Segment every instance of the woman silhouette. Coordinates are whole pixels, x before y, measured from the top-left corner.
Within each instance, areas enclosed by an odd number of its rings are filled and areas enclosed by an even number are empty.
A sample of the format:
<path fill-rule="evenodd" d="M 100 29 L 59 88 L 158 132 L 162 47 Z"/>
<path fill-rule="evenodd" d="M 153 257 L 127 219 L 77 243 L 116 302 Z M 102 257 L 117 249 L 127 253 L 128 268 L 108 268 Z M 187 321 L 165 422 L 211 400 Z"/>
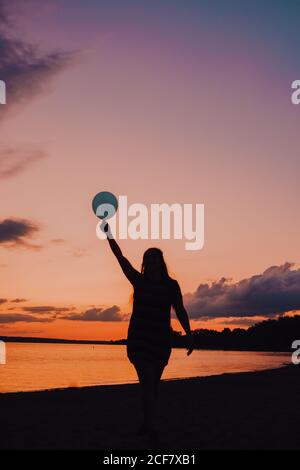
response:
<path fill-rule="evenodd" d="M 133 308 L 128 330 L 127 345 L 127 354 L 130 361 L 135 367 L 141 387 L 143 411 L 143 422 L 139 431 L 140 434 L 147 434 L 155 447 L 158 443 L 157 428 L 157 410 L 158 388 L 163 371 L 167 364 L 171 353 L 171 335 L 170 316 L 171 306 L 173 306 L 179 321 L 187 335 L 188 356 L 193 350 L 191 330 L 188 316 L 183 304 L 182 295 L 178 282 L 172 279 L 169 275 L 162 251 L 157 248 L 150 248 L 144 252 L 141 271 L 137 271 L 123 255 L 119 246 L 112 236 L 109 226 L 106 222 L 103 229 L 106 234 L 109 244 L 121 267 L 123 272 L 134 288 Z"/>

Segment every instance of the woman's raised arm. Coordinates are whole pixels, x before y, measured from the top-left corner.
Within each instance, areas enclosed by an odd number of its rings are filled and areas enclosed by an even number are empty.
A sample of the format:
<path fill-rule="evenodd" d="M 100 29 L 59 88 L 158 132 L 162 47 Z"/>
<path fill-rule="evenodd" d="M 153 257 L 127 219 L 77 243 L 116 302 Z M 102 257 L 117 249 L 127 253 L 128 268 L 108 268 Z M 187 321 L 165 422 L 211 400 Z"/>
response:
<path fill-rule="evenodd" d="M 133 284 L 135 283 L 138 278 L 139 278 L 140 274 L 131 264 L 128 259 L 123 256 L 121 249 L 116 241 L 113 237 L 108 223 L 107 222 L 103 229 L 104 232 L 106 233 L 108 242 L 113 253 L 117 259 L 120 265 L 123 272 L 129 281 Z"/>

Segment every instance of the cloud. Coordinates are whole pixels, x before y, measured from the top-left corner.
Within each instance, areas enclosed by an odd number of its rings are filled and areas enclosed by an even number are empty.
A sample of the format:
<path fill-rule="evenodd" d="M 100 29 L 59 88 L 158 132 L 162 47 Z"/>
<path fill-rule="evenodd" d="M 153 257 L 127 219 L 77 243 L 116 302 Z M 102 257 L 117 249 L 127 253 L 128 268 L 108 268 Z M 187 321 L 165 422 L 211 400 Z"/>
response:
<path fill-rule="evenodd" d="M 71 253 L 73 257 L 78 258 L 84 257 L 89 255 L 89 251 L 86 249 L 76 249 L 71 252 Z"/>
<path fill-rule="evenodd" d="M 31 336 L 34 334 L 39 334 L 45 332 L 41 329 L 36 329 L 30 328 L 26 326 L 26 329 L 20 329 L 20 327 L 15 328 L 10 326 L 10 324 L 1 324 L 1 325 L 0 329 L 5 331 L 5 336 L 8 332 L 10 337 L 13 334 L 18 337 L 21 335 L 28 336 L 26 337 Z"/>
<path fill-rule="evenodd" d="M 0 146 L 0 180 L 8 179 L 13 177 L 25 171 L 36 163 L 41 159 L 45 158 L 45 152 L 33 146 L 23 146 L 22 148 L 6 147 Z"/>
<path fill-rule="evenodd" d="M 10 299 L 10 303 L 20 303 L 25 302 L 28 300 L 24 298 L 16 298 L 11 300 Z"/>
<path fill-rule="evenodd" d="M 0 222 L 0 245 L 3 245 L 8 248 L 20 246 L 32 249 L 38 249 L 43 248 L 39 245 L 35 245 L 28 242 L 28 239 L 31 239 L 39 229 L 37 225 L 31 221 L 24 219 L 5 219 Z"/>
<path fill-rule="evenodd" d="M 19 322 L 33 323 L 34 322 L 45 323 L 49 323 L 55 320 L 53 319 L 55 318 L 46 318 L 36 317 L 32 315 L 30 315 L 19 313 L 8 314 L 4 313 L 0 313 L 0 324 L 14 323 Z"/>
<path fill-rule="evenodd" d="M 13 104 L 25 102 L 34 96 L 46 90 L 49 84 L 50 79 L 70 64 L 74 57 L 74 53 L 58 50 L 43 54 L 39 53 L 37 47 L 24 41 L 25 40 L 12 37 L 10 32 L 13 28 L 13 17 L 10 6 L 16 4 L 10 0 L 0 0 L 0 78 L 5 81 L 7 86 L 7 106 Z M 18 10 L 15 7 L 14 12 Z"/>
<path fill-rule="evenodd" d="M 211 284 L 200 284 L 195 293 L 185 295 L 185 303 L 191 319 L 207 319 L 223 317 L 245 317 L 262 316 L 266 317 L 293 311 L 300 309 L 300 269 L 296 270 L 292 270 L 293 264 L 288 262 L 279 266 L 273 266 L 267 269 L 262 273 L 240 281 L 234 284 L 229 283 L 227 279 L 223 278 Z"/>
<path fill-rule="evenodd" d="M 52 78 L 71 64 L 75 57 L 75 53 L 58 50 L 47 53 L 39 53 L 38 47 L 12 35 L 10 32 L 18 29 L 17 19 L 24 16 L 24 3 L 30 3 L 17 0 L 0 0 L 0 79 L 6 82 L 6 105 L 2 108 L 6 111 L 0 114 L 0 118 L 7 116 L 7 111 L 14 107 L 30 100 L 48 89 Z M 26 145 L 22 148 L 6 147 L 0 146 L 0 180 L 9 179 L 27 170 L 45 157 L 45 153 L 40 149 Z M 36 4 L 33 10 L 43 10 L 42 6 Z M 37 245 L 30 248 L 40 249 Z"/>
<path fill-rule="evenodd" d="M 7 7 L 8 5 L 8 1 L 2 0 L 0 0 L 0 26 L 5 25 L 7 25 L 9 21 L 8 18 L 8 11 Z"/>
<path fill-rule="evenodd" d="M 5 303 L 9 300 L 3 298 L 0 298 L 0 305 Z"/>
<path fill-rule="evenodd" d="M 223 320 L 222 323 L 222 324 L 227 326 L 244 327 L 248 327 L 253 325 L 258 322 L 263 320 L 265 318 L 260 318 L 258 321 L 258 319 L 254 317 L 250 318 L 246 317 L 247 318 L 232 318 L 227 320 Z"/>
<path fill-rule="evenodd" d="M 51 243 L 57 245 L 62 245 L 66 243 L 66 240 L 61 238 L 55 238 L 57 239 L 53 239 L 52 238 Z"/>
<path fill-rule="evenodd" d="M 75 58 L 75 53 L 58 50 L 47 53 L 39 53 L 38 47 L 23 40 L 12 36 L 11 31 L 17 30 L 16 18 L 23 15 L 22 7 L 25 3 L 18 0 L 0 0 L 0 78 L 5 81 L 6 85 L 7 103 L 5 106 L 5 112 L 1 113 L 1 117 L 5 117 L 10 109 L 15 106 L 29 101 L 37 95 L 48 90 L 52 78 L 71 64 Z M 32 147 L 25 146 L 21 149 L 1 146 L 0 149 L 0 180 L 11 178 L 21 173 L 31 167 L 44 157 L 45 153 L 42 150 Z M 31 248 L 39 249 L 41 247 L 30 245 Z"/>
<path fill-rule="evenodd" d="M 86 311 L 82 313 L 69 315 L 64 316 L 63 318 L 68 320 L 91 321 L 99 321 L 103 322 L 122 321 L 123 319 L 120 313 L 120 308 L 115 305 L 106 309 L 102 308 L 93 308 Z"/>
<path fill-rule="evenodd" d="M 70 310 L 69 308 L 64 307 L 44 306 L 27 306 L 22 308 L 23 311 L 30 312 L 35 314 L 40 313 L 55 313 L 66 312 Z"/>

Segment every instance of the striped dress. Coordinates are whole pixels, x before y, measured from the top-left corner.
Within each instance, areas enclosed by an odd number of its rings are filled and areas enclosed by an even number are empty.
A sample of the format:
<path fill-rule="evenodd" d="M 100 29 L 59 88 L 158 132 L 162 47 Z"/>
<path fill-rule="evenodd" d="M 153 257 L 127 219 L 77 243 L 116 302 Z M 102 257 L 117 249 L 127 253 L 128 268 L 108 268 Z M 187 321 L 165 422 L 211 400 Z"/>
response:
<path fill-rule="evenodd" d="M 123 258 L 120 263 L 124 273 L 133 286 L 134 291 L 133 302 L 133 309 L 129 324 L 127 340 L 127 354 L 130 362 L 134 364 L 140 361 L 147 361 L 157 363 L 161 365 L 167 365 L 171 352 L 171 327 L 170 323 L 171 311 L 171 306 L 177 303 L 181 296 L 181 292 L 178 282 L 170 278 L 158 281 L 149 280 L 142 274 L 133 268 L 127 259 Z"/>

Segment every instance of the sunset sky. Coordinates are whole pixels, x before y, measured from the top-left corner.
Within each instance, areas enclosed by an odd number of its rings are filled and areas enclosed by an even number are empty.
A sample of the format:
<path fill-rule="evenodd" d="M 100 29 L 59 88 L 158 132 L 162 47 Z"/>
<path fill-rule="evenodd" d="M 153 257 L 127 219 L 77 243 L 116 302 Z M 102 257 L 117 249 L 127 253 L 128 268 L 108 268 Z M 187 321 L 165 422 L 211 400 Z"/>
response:
<path fill-rule="evenodd" d="M 98 240 L 95 233 L 97 220 L 91 210 L 91 200 L 98 191 L 107 190 L 117 195 L 127 195 L 129 203 L 205 203 L 205 247 L 199 251 L 185 251 L 183 241 L 120 240 L 125 255 L 139 270 L 144 249 L 156 245 L 163 250 L 171 273 L 180 283 L 193 328 L 245 327 L 260 319 L 300 310 L 300 275 L 299 160 L 300 107 L 291 104 L 291 82 L 300 78 L 299 47 L 300 8 L 299 1 L 187 0 L 97 0 L 30 0 L 25 2 L 0 0 L 0 76 L 7 84 L 7 104 L 0 107 L 0 334 L 86 339 L 113 339 L 125 337 L 130 309 L 131 286 L 123 275 L 106 242 Z"/>

